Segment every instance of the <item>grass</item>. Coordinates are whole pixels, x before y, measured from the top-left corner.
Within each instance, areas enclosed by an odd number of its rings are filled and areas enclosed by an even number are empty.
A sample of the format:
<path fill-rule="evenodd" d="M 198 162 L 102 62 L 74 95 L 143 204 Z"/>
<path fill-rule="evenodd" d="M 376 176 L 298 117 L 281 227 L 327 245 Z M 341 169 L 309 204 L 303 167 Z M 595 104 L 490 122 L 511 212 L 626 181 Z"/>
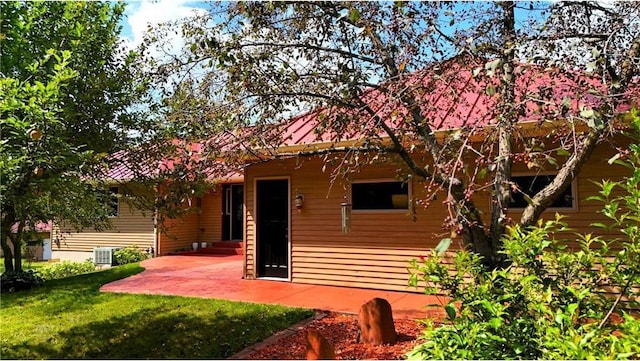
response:
<path fill-rule="evenodd" d="M 24 270 L 31 269 L 36 270 L 44 267 L 51 264 L 47 261 L 34 261 L 24 260 L 23 258 L 22 265 Z M 3 273 L 5 269 L 4 264 L 4 258 L 0 258 L 0 273 Z"/>
<path fill-rule="evenodd" d="M 310 310 L 218 300 L 181 297 L 100 293 L 99 288 L 103 284 L 138 273 L 144 270 L 137 263 L 88 274 L 57 280 L 49 281 L 42 287 L 28 291 L 2 295 L 0 313 L 0 354 L 3 359 L 215 359 L 226 358 L 282 329 L 311 315 Z"/>

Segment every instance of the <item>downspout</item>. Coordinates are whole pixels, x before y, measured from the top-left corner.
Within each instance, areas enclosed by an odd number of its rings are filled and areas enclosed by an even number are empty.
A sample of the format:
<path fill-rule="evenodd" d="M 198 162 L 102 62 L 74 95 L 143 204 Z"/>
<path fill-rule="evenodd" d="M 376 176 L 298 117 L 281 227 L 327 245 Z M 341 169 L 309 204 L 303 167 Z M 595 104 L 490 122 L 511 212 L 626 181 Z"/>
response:
<path fill-rule="evenodd" d="M 158 206 L 157 208 L 159 190 L 157 186 L 154 186 L 154 202 L 153 225 L 153 235 L 154 249 L 153 256 L 156 257 L 160 255 L 160 233 L 158 230 Z"/>
<path fill-rule="evenodd" d="M 154 244 L 153 249 L 154 247 L 153 257 L 157 257 L 160 253 L 159 245 L 160 245 L 159 235 L 158 228 L 158 219 L 157 214 L 158 216 L 157 208 L 154 209 L 153 222 L 153 234 Z"/>

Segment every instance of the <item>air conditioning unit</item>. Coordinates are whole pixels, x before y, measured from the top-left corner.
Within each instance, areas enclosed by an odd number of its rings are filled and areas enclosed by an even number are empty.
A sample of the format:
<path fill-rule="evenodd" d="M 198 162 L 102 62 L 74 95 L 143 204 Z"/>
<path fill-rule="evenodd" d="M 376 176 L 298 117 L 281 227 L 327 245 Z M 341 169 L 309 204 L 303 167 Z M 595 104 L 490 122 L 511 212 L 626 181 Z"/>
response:
<path fill-rule="evenodd" d="M 115 251 L 123 247 L 97 247 L 93 249 L 94 257 L 94 263 L 97 265 L 114 265 L 116 264 L 114 256 Z"/>

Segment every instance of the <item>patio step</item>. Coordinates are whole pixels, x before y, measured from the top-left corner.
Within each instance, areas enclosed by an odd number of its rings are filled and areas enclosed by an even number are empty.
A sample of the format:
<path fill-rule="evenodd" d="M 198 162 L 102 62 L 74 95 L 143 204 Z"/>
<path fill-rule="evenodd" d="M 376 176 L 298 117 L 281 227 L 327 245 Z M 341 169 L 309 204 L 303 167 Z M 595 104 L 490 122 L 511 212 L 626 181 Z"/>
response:
<path fill-rule="evenodd" d="M 198 253 L 205 254 L 219 254 L 236 255 L 240 255 L 244 254 L 243 251 L 243 242 L 220 241 L 222 242 L 213 242 L 212 246 L 198 250 Z"/>
<path fill-rule="evenodd" d="M 182 255 L 197 256 L 220 255 L 243 255 L 244 246 L 244 242 L 221 241 L 211 243 L 208 247 L 204 248 L 200 248 L 196 250 L 190 251 L 174 252 L 170 252 L 169 255 Z"/>

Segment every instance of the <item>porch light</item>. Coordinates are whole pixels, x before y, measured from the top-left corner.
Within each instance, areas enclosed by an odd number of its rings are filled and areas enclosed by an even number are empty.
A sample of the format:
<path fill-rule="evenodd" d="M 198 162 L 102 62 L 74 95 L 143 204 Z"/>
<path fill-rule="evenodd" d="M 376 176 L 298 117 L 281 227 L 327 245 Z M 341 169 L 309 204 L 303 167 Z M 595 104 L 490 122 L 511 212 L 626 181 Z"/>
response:
<path fill-rule="evenodd" d="M 348 202 L 347 198 L 345 195 L 343 201 L 341 204 L 342 227 L 342 232 L 346 234 L 350 231 L 351 227 L 351 216 L 352 204 Z"/>
<path fill-rule="evenodd" d="M 304 195 L 300 193 L 296 190 L 296 195 L 294 201 L 295 208 L 300 212 L 303 207 L 304 203 Z"/>

